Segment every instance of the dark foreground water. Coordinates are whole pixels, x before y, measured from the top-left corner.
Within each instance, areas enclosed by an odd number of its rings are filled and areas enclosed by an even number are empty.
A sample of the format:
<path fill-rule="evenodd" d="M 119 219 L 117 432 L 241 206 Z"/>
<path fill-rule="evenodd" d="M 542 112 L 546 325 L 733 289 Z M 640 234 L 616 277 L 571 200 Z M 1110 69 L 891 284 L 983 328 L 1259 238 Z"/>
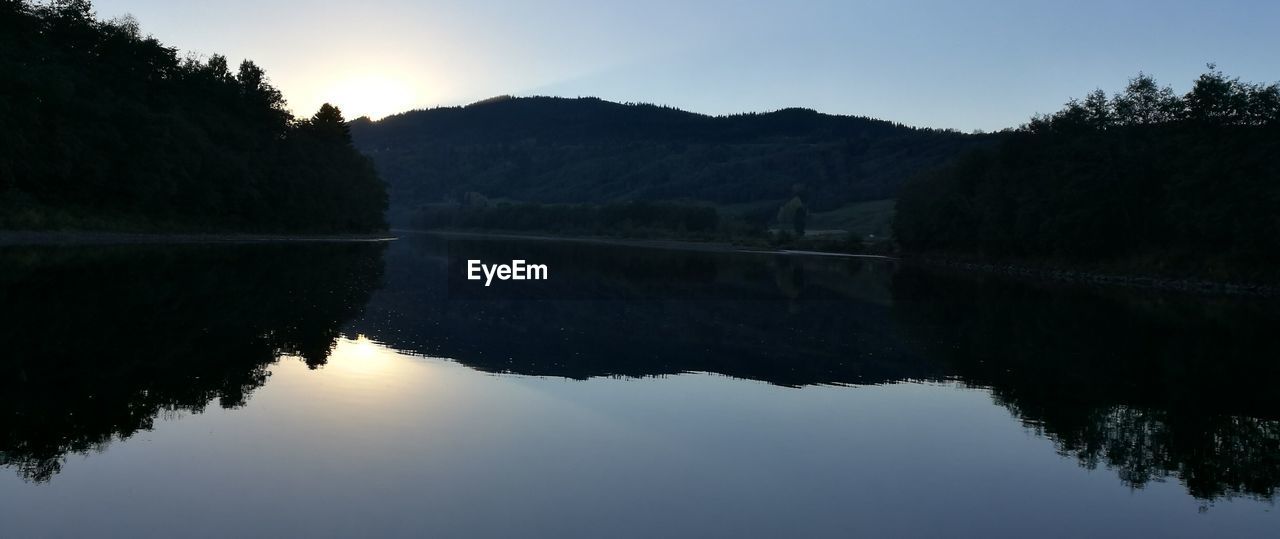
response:
<path fill-rule="evenodd" d="M 453 242 L 413 234 L 388 244 L 161 246 L 0 249 L 0 537 L 67 536 L 967 536 L 1277 537 L 1280 524 L 1274 501 L 1280 478 L 1280 311 L 1273 302 L 1050 286 L 897 267 L 893 262 L 656 250 L 546 242 Z M 468 256 L 495 261 L 516 257 L 549 264 L 552 280 L 483 288 L 455 278 Z"/>

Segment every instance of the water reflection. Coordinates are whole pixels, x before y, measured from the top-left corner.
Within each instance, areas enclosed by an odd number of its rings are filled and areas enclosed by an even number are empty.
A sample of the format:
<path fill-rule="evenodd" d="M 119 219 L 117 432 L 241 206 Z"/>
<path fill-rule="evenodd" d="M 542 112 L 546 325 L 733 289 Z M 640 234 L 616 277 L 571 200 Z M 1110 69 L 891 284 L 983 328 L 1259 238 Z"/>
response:
<path fill-rule="evenodd" d="M 2 355 L 0 461 L 33 481 L 48 481 L 65 458 L 150 428 L 159 413 L 201 410 L 212 401 L 234 408 L 266 381 L 269 366 L 281 356 L 301 356 L 310 367 L 322 366 L 341 334 L 354 339 L 343 342 L 345 384 L 384 376 L 396 364 L 381 348 L 450 359 L 477 371 L 574 379 L 659 377 L 701 371 L 788 387 L 882 384 L 911 380 L 945 381 L 983 389 L 1027 427 L 1084 468 L 1111 468 L 1124 484 L 1138 489 L 1154 481 L 1175 480 L 1202 501 L 1240 496 L 1272 501 L 1280 481 L 1280 398 L 1270 385 L 1280 373 L 1273 327 L 1280 327 L 1280 312 L 1273 303 L 1059 287 L 927 272 L 875 261 L 662 250 L 547 242 L 482 242 L 466 246 L 466 253 L 496 259 L 520 257 L 552 265 L 554 277 L 543 289 L 469 292 L 450 281 L 459 254 L 437 237 L 409 235 L 385 250 L 379 245 L 188 247 L 73 250 L 25 249 L 0 252 L 0 331 L 11 352 Z M 427 391 L 425 383 L 393 377 L 401 395 Z M 925 428 L 903 419 L 902 429 Z M 458 422 L 485 419 L 462 414 Z M 886 423 L 897 410 L 884 409 Z"/>
<path fill-rule="evenodd" d="M 0 340 L 7 348 L 0 358 L 0 465 L 12 467 L 28 481 L 45 482 L 60 471 L 66 454 L 101 451 L 111 442 L 151 428 L 158 415 L 201 411 L 212 402 L 227 408 L 243 405 L 251 391 L 267 382 L 267 366 L 283 355 L 299 356 L 312 368 L 323 364 L 344 323 L 357 316 L 380 279 L 382 246 L 375 243 L 319 246 L 200 246 L 60 249 L 37 248 L 7 249 L 0 253 Z"/>
<path fill-rule="evenodd" d="M 1182 482 L 1195 497 L 1209 499 L 1242 495 L 1272 500 L 1280 481 L 1280 394 L 1273 385 L 1280 375 L 1280 345 L 1274 331 L 1280 324 L 1280 313 L 1272 302 L 1035 285 L 1002 279 L 907 270 L 897 273 L 894 280 L 895 316 L 902 331 L 949 374 L 970 384 L 991 388 L 995 400 L 1088 469 L 1104 464 L 1134 488 L 1173 477 Z"/>
<path fill-rule="evenodd" d="M 512 249 L 493 241 L 487 249 L 551 265 L 554 277 L 543 289 L 531 288 L 508 299 L 504 290 L 474 292 L 489 295 L 481 300 L 459 294 L 447 277 L 462 272 L 452 260 L 479 257 L 502 260 L 502 254 L 484 255 L 486 250 L 469 247 L 464 255 L 447 251 L 458 246 L 427 235 L 402 238 L 388 253 L 387 288 L 375 295 L 356 330 L 392 347 L 424 355 L 452 358 L 481 371 L 587 379 L 605 376 L 657 376 L 691 372 L 709 372 L 792 387 L 819 384 L 872 384 L 941 376 L 941 372 L 903 344 L 893 325 L 888 286 L 894 267 L 843 259 L 820 259 L 630 248 L 566 243 L 526 242 Z"/>
<path fill-rule="evenodd" d="M 445 243 L 434 237 L 409 237 L 389 253 L 388 287 L 375 295 L 359 328 L 396 349 L 454 359 L 479 371 L 586 378 L 607 376 L 657 376 L 688 372 L 708 372 L 791 387 L 818 384 L 874 384 L 913 380 L 958 380 L 970 386 L 990 389 L 996 401 L 1087 469 L 1106 466 L 1132 487 L 1173 478 L 1202 500 L 1245 496 L 1272 501 L 1280 479 L 1280 394 L 1272 386 L 1280 376 L 1279 310 L 1273 302 L 1056 286 L 900 268 L 890 263 L 840 259 L 704 253 L 543 243 L 521 244 L 520 255 L 575 273 L 561 282 L 575 290 L 544 289 L 544 300 L 496 295 L 483 301 L 447 297 L 444 272 L 459 272 Z M 484 248 L 467 247 L 468 256 L 505 251 L 503 241 Z"/>

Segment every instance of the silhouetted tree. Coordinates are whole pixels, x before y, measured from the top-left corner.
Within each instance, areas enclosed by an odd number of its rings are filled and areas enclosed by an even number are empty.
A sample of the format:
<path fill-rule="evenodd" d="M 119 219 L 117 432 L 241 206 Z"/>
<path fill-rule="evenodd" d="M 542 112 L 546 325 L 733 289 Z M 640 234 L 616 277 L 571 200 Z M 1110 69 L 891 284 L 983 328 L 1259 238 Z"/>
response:
<path fill-rule="evenodd" d="M 324 103 L 310 121 L 310 127 L 323 136 L 329 136 L 344 143 L 349 144 L 351 139 L 349 127 L 340 110 L 329 103 Z"/>
<path fill-rule="evenodd" d="M 971 254 L 1140 265 L 1147 269 L 1182 274 L 1209 272 L 1220 278 L 1274 279 L 1280 250 L 1280 219 L 1269 201 L 1280 200 L 1280 113 L 1280 85 L 1245 84 L 1210 67 L 1181 98 L 1142 73 L 1130 81 L 1125 91 L 1108 102 L 1099 90 L 1082 103 L 1074 100 L 1056 114 L 1036 117 L 991 149 L 981 149 L 908 183 L 900 197 L 894 230 L 901 247 L 913 251 L 946 251 Z"/>
<path fill-rule="evenodd" d="M 1177 120 L 1183 115 L 1183 105 L 1170 87 L 1160 87 L 1152 77 L 1140 73 L 1137 77 L 1131 79 L 1124 93 L 1114 97 L 1113 105 L 1118 122 L 1123 125 L 1142 125 L 1162 123 Z"/>
<path fill-rule="evenodd" d="M 89 1 L 61 0 L 46 4 L 7 0 L 0 5 L 0 85 L 0 227 L 42 228 L 57 227 L 153 229 L 225 229 L 271 231 L 367 231 L 385 228 L 386 191 L 369 162 L 352 147 L 338 110 L 325 110 L 310 120 L 297 120 L 286 110 L 284 99 L 260 67 L 246 59 L 233 75 L 225 57 L 216 54 L 203 61 L 193 58 L 179 59 L 175 50 L 141 34 L 135 19 L 124 17 L 104 22 L 95 20 Z"/>

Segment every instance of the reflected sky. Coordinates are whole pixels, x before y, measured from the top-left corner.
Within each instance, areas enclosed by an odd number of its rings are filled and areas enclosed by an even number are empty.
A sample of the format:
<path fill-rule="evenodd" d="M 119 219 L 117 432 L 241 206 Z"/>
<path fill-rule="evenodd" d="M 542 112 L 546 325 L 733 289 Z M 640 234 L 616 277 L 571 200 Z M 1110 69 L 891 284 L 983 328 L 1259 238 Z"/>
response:
<path fill-rule="evenodd" d="M 920 270 L 890 262 L 635 248 L 559 242 L 512 245 L 505 239 L 463 249 L 434 235 L 408 235 L 391 244 L 163 246 L 0 249 L 0 339 L 11 345 L 0 366 L 0 536 L 121 535 L 505 536 L 812 535 L 1126 536 L 1267 536 L 1279 526 L 1273 500 L 1280 483 L 1280 396 L 1275 393 L 1278 309 L 1274 302 L 1057 286 Z M 448 292 L 449 257 L 516 253 L 553 264 L 562 282 L 545 283 L 547 297 L 452 298 Z"/>
<path fill-rule="evenodd" d="M 339 339 L 326 366 L 310 371 L 302 360 L 286 357 L 272 367 L 270 381 L 243 406 L 159 421 L 153 430 L 117 443 L 106 453 L 72 457 L 56 481 L 32 486 L 11 475 L 0 478 L 0 520 L 11 536 L 68 535 L 103 529 L 132 536 L 219 535 L 387 535 L 504 536 L 803 535 L 1039 535 L 1048 530 L 1064 536 L 1136 535 L 1189 536 L 1256 534 L 1275 529 L 1276 515 L 1265 503 L 1222 504 L 1207 510 L 1173 481 L 1132 492 L 1105 471 L 1087 471 L 1055 453 L 1050 442 L 1024 428 L 984 392 L 945 383 L 792 389 L 698 373 L 637 380 L 604 378 L 581 382 L 561 378 L 484 374 L 447 360 L 403 355 L 360 337 Z M 71 518 L 53 518 L 49 508 L 83 500 Z"/>

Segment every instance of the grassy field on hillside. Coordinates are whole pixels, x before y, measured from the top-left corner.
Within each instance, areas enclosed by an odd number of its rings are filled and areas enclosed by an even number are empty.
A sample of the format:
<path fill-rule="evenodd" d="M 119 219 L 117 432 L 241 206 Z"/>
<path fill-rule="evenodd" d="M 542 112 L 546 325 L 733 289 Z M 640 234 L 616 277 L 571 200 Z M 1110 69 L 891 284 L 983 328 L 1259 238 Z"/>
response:
<path fill-rule="evenodd" d="M 895 212 L 896 200 L 892 199 L 879 200 L 854 203 L 829 212 L 814 213 L 811 217 L 808 228 L 812 230 L 845 230 L 865 239 L 873 235 L 878 239 L 886 239 L 892 236 L 891 225 Z"/>

